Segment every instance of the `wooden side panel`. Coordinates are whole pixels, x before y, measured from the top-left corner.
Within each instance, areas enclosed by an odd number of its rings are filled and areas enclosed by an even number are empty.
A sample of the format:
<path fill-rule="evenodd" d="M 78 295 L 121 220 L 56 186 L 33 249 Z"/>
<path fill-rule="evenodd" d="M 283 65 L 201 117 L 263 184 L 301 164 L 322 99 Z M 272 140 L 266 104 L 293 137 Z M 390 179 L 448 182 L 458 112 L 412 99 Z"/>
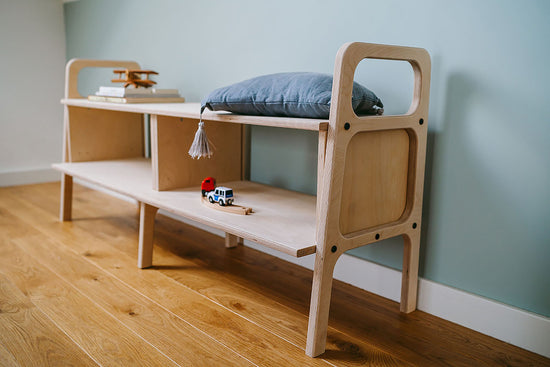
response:
<path fill-rule="evenodd" d="M 204 127 L 208 137 L 215 147 L 214 154 L 211 158 L 194 159 L 189 156 L 188 151 L 193 141 L 198 125 L 198 121 L 194 119 L 179 118 L 155 115 L 151 120 L 152 138 L 153 182 L 153 188 L 160 191 L 200 185 L 204 178 L 210 176 L 216 178 L 218 183 L 241 180 L 242 164 L 242 135 L 241 126 L 237 124 L 214 122 L 205 122 Z"/>
<path fill-rule="evenodd" d="M 406 206 L 409 157 L 409 134 L 403 129 L 357 133 L 351 140 L 347 148 L 343 183 L 340 219 L 340 230 L 343 235 L 396 221 L 402 216 Z"/>
<path fill-rule="evenodd" d="M 69 139 L 69 162 L 91 161 L 137 157 L 144 156 L 144 141 L 143 118 L 141 114 L 76 107 L 68 107 L 69 121 L 68 133 Z"/>
<path fill-rule="evenodd" d="M 65 98 L 84 98 L 78 91 L 78 76 L 80 71 L 84 68 L 117 68 L 140 69 L 140 65 L 133 61 L 101 60 L 73 58 L 67 64 L 65 70 Z"/>

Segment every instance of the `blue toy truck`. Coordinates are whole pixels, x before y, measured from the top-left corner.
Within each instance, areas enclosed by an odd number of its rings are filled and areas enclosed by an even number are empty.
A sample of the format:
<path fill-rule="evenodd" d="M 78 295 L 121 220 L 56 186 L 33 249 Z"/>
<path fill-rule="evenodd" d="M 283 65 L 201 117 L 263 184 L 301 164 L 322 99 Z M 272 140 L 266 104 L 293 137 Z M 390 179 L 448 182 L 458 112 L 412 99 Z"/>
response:
<path fill-rule="evenodd" d="M 217 187 L 212 191 L 208 192 L 207 197 L 210 203 L 218 202 L 220 206 L 231 205 L 233 202 L 233 190 L 227 187 L 219 186 L 221 187 Z"/>

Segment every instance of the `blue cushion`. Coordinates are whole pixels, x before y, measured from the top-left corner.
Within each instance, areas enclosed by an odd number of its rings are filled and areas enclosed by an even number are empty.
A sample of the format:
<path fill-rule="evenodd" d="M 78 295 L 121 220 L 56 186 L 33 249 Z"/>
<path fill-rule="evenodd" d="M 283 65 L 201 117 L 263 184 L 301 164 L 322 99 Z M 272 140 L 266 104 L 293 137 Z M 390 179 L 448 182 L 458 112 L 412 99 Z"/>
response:
<path fill-rule="evenodd" d="M 213 111 L 227 111 L 239 114 L 252 115 L 316 118 L 328 119 L 329 115 L 332 89 L 332 75 L 308 72 L 295 72 L 293 73 L 281 73 L 261 76 L 212 91 L 201 103 L 201 111 L 207 108 Z M 357 115 L 369 114 L 383 114 L 383 105 L 379 98 L 371 91 L 363 86 L 354 82 L 353 88 L 352 105 Z"/>

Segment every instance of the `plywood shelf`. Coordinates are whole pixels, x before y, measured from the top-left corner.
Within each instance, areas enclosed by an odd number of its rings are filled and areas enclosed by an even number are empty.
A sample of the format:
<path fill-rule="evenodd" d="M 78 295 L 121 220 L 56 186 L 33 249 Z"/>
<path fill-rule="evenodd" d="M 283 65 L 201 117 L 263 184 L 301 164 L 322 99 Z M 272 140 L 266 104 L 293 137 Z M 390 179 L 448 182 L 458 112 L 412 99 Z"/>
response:
<path fill-rule="evenodd" d="M 315 253 L 306 353 L 313 357 L 325 352 L 333 272 L 338 259 L 345 251 L 399 235 L 403 236 L 404 246 L 400 311 L 411 312 L 416 306 L 424 169 L 429 104 L 430 58 L 425 49 L 354 42 L 344 44 L 336 54 L 329 120 L 238 115 L 225 112 L 206 111 L 201 117 L 217 151 L 211 159 L 192 160 L 188 154 L 200 115 L 200 103 L 164 103 L 122 104 L 90 101 L 78 93 L 78 73 L 85 67 L 141 69 L 134 61 L 72 59 L 66 69 L 63 163 L 54 165 L 62 174 L 60 220 L 71 220 L 73 176 L 135 198 L 140 204 L 138 268 L 152 267 L 155 218 L 158 208 L 224 231 L 227 248 L 236 247 L 239 236 L 296 257 Z M 241 180 L 248 176 L 249 142 L 248 133 L 243 124 L 315 131 L 318 135 L 317 158 L 317 197 Z M 409 110 L 405 115 L 358 117 L 350 104 L 356 67 L 365 58 L 407 61 L 414 71 L 414 96 Z M 223 212 L 202 205 L 198 184 L 206 176 L 217 177 L 219 185 L 230 186 L 236 193 L 236 204 L 253 208 L 253 215 L 241 215 Z M 151 160 L 145 159 L 145 132 L 144 114 L 150 115 Z"/>
<path fill-rule="evenodd" d="M 308 195 L 247 181 L 238 181 L 219 183 L 234 189 L 236 204 L 253 208 L 254 213 L 246 216 L 217 211 L 201 205 L 200 187 L 178 189 L 166 191 L 156 191 L 152 189 L 152 169 L 150 160 L 143 158 L 55 164 L 54 168 L 66 174 L 98 185 L 133 198 L 141 202 L 222 230 L 226 232 L 258 243 L 296 257 L 308 255 L 315 252 L 315 196 Z"/>
<path fill-rule="evenodd" d="M 101 102 L 93 102 L 83 98 L 67 98 L 60 101 L 67 106 L 71 106 L 107 110 L 128 112 L 186 118 L 199 119 L 200 109 L 200 103 L 136 103 L 129 104 Z M 328 120 L 304 118 L 271 117 L 263 116 L 255 116 L 239 115 L 226 112 L 214 112 L 207 110 L 203 113 L 203 120 L 266 126 L 316 131 L 326 131 L 328 128 Z"/>

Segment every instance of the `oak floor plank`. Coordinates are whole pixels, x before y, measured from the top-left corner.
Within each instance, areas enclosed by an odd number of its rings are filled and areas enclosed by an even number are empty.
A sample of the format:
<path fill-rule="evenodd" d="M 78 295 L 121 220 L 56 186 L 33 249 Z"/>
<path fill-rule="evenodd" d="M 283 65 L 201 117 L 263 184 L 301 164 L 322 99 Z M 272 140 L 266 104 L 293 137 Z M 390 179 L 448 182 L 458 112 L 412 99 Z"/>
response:
<path fill-rule="evenodd" d="M 203 234 L 206 238 L 198 245 L 185 240 L 185 236 L 193 238 L 198 235 L 193 228 L 187 228 L 176 236 L 172 235 L 174 228 L 163 228 L 171 219 L 165 219 L 157 225 L 157 244 L 160 248 L 179 255 L 176 259 L 165 254 L 155 247 L 156 263 L 164 265 L 167 261 L 179 261 L 183 263 L 187 260 L 193 261 L 200 259 L 204 268 L 213 270 L 209 275 L 202 271 L 194 278 L 177 271 L 178 266 L 174 264 L 167 266 L 163 272 L 171 277 L 233 309 L 246 314 L 251 319 L 263 318 L 259 310 L 269 308 L 269 317 L 262 322 L 270 322 L 270 326 L 277 327 L 282 335 L 299 341 L 305 345 L 309 299 L 309 291 L 311 287 L 311 272 L 300 267 L 285 263 L 277 259 L 266 259 L 242 247 L 226 254 L 218 254 L 213 245 L 220 241 L 214 236 Z M 420 365 L 429 365 L 438 362 L 436 353 L 427 353 L 431 347 L 430 343 L 413 346 L 401 342 L 384 344 L 379 342 L 388 332 L 388 328 L 392 328 L 399 334 L 399 322 L 408 316 L 399 312 L 399 304 L 389 301 L 393 310 L 391 323 L 375 330 L 369 338 L 365 338 L 365 334 L 349 334 L 350 329 L 334 327 L 334 321 L 329 324 L 327 339 L 327 352 L 322 356 L 329 361 L 340 360 L 344 356 L 353 363 L 363 360 L 369 360 L 372 350 L 381 349 L 398 358 Z M 378 320 L 380 315 L 360 304 L 355 304 L 353 309 L 347 311 L 346 317 L 353 319 L 356 324 L 367 324 L 362 315 L 368 313 L 369 319 Z M 241 302 L 233 294 L 253 300 L 246 309 L 242 309 Z M 332 317 L 339 301 L 338 296 L 333 294 L 331 313 Z M 284 325 L 277 321 L 282 315 L 286 315 L 286 320 L 295 326 Z M 225 281 L 220 284 L 210 281 L 224 276 Z M 274 273 L 277 274 L 277 282 L 269 283 Z M 284 312 L 275 305 L 286 305 Z M 459 359 L 470 360 L 467 356 L 461 355 Z M 236 257 L 235 261 L 229 261 L 228 257 Z M 263 294 L 266 288 L 270 290 L 268 294 Z M 335 288 L 339 286 L 339 282 L 335 281 Z M 339 330 L 346 330 L 345 334 Z"/>
<path fill-rule="evenodd" d="M 28 297 L 24 295 L 18 287 L 2 272 L 0 276 L 0 366 L 97 366 L 97 364 L 34 305 Z M 0 239 L 0 247 L 4 249 L 4 243 Z"/>
<path fill-rule="evenodd" d="M 148 270 L 144 271 L 135 268 L 135 258 L 123 254 L 102 240 L 90 241 L 75 241 L 79 238 L 91 235 L 79 232 L 76 238 L 59 235 L 58 239 L 65 241 L 89 260 L 101 266 L 128 284 L 140 287 L 140 292 L 159 302 L 165 307 L 185 318 L 201 329 L 207 330 L 219 340 L 235 349 L 252 361 L 264 365 L 290 365 L 297 363 L 304 366 L 327 365 L 320 359 L 312 359 L 306 356 L 302 347 L 298 347 L 266 331 L 260 327 L 211 302 L 206 298 L 186 288 L 169 278 L 157 272 Z M 391 357 L 374 349 L 369 355 L 371 360 L 384 361 L 382 365 L 402 365 L 405 363 L 398 363 Z M 35 210 L 35 226 L 51 235 L 56 236 L 48 225 L 42 227 L 38 218 L 42 216 L 40 212 Z M 77 269 L 67 269 L 66 274 L 76 274 L 84 268 L 84 264 L 79 264 Z M 100 298 L 108 297 L 108 293 L 116 291 L 102 284 L 107 293 Z M 75 259 L 66 259 L 61 263 L 66 264 L 76 264 Z M 28 244 L 29 252 L 36 248 L 33 244 Z M 32 208 L 24 208 L 27 214 L 32 212 Z M 42 253 L 39 255 L 43 260 L 48 253 Z M 73 225 L 71 231 L 80 232 Z M 80 276 L 85 280 L 90 276 Z M 19 203 L 19 208 L 26 205 Z M 33 220 L 30 216 L 26 220 Z M 24 246 L 21 241 L 17 242 Z M 260 342 L 261 348 L 257 347 Z M 58 266 L 57 271 L 61 271 Z"/>
<path fill-rule="evenodd" d="M 89 262 L 84 257 L 93 255 L 89 252 L 80 256 L 61 243 L 43 239 L 39 245 L 36 239 L 25 239 L 21 238 L 13 241 L 26 251 L 36 257 L 41 259 L 42 263 L 75 287 L 88 295 L 93 301 L 131 329 L 150 342 L 172 359 L 183 365 L 197 364 L 212 366 L 244 366 L 253 364 L 238 355 L 229 348 L 196 328 L 186 321 L 147 297 L 143 297 L 143 290 L 138 281 L 134 284 L 140 287 L 139 293 L 105 271 Z M 195 303 L 194 307 L 204 306 Z"/>
<path fill-rule="evenodd" d="M 68 252 L 65 246 L 53 243 L 50 239 L 40 235 L 13 239 L 13 243 L 23 249 L 27 254 L 36 259 L 40 259 L 41 264 L 83 293 L 103 310 L 129 328 L 153 345 L 157 349 L 182 365 L 191 365 L 195 363 L 205 366 L 246 366 L 252 364 L 215 340 L 209 337 L 173 314 L 160 307 L 149 299 L 137 292 L 128 288 L 117 279 L 112 277 L 98 268 L 89 264 L 86 260 Z M 0 205 L 16 205 L 23 208 L 26 203 L 10 198 L 5 198 Z M 158 365 L 171 364 L 164 354 L 162 358 L 158 358 Z M 135 361 L 126 361 L 125 365 L 137 363 Z M 34 217 L 37 224 L 42 220 L 38 217 Z M 54 292 L 63 292 L 57 287 Z M 81 243 L 77 241 L 72 244 Z"/>
<path fill-rule="evenodd" d="M 251 361 L 260 365 L 291 365 L 296 363 L 302 366 L 329 366 L 321 360 L 308 358 L 301 349 L 268 333 L 264 330 L 207 299 L 154 270 L 140 270 L 135 267 L 135 260 L 111 248 L 106 249 L 96 242 L 93 247 L 79 247 L 90 264 L 86 265 L 78 259 L 78 255 L 63 254 L 63 262 L 74 265 L 56 269 L 64 276 L 73 276 L 79 288 L 90 290 L 93 286 L 88 284 L 88 274 L 93 274 L 92 263 L 132 287 L 139 287 L 139 292 L 153 300 L 161 306 L 177 315 L 196 327 L 207 332 L 222 343 L 243 354 Z M 135 319 L 159 307 L 155 304 L 127 304 L 118 302 L 109 294 L 124 295 L 124 289 L 110 280 L 99 279 L 103 289 L 94 291 L 103 299 L 101 305 L 115 314 L 120 309 L 124 310 L 122 315 L 128 318 L 127 313 L 132 313 L 131 319 Z M 156 330 L 151 323 L 143 322 L 143 327 L 151 329 L 152 333 L 161 332 L 171 334 L 179 345 L 182 339 L 163 322 L 162 329 Z M 48 249 L 34 249 L 47 263 Z M 21 239 L 16 241 L 30 251 L 31 243 L 23 244 Z M 145 329 L 139 332 L 150 340 Z M 50 243 L 59 247 L 66 247 L 61 243 Z"/>
<path fill-rule="evenodd" d="M 2 245 L 3 252 L 8 256 L 0 258 L 0 265 L 7 276 L 22 290 L 28 294 L 33 303 L 67 335 L 98 363 L 105 366 L 178 366 L 176 364 L 145 341 L 118 322 L 89 300 L 50 271 L 39 264 L 39 262 L 12 242 L 5 241 Z"/>
<path fill-rule="evenodd" d="M 228 345 L 238 344 L 241 350 L 246 351 L 247 357 L 263 365 L 289 365 L 298 362 L 302 365 L 328 365 L 321 360 L 312 359 L 306 356 L 302 350 L 254 325 L 199 295 L 187 289 L 165 276 L 153 272 L 140 270 L 135 267 L 135 259 L 120 253 L 102 240 L 89 242 L 76 240 L 87 234 L 80 232 L 77 238 L 62 236 L 74 249 L 80 249 L 84 257 L 100 263 L 107 263 L 115 270 L 125 272 L 127 283 L 140 287 L 141 292 L 149 291 L 152 298 L 160 298 L 165 308 L 168 299 L 169 307 L 183 315 L 199 327 L 203 327 L 215 332 L 216 337 Z M 52 260 L 52 265 L 60 263 L 64 266 L 57 265 L 56 270 L 66 276 L 74 275 L 79 277 L 74 282 L 83 279 L 81 288 L 90 288 L 89 279 L 95 277 L 103 289 L 96 290 L 99 299 L 107 302 L 103 307 L 107 308 L 111 305 L 124 310 L 123 316 L 130 312 L 134 315 L 130 319 L 135 319 L 147 310 L 155 307 L 150 305 L 116 305 L 117 299 L 111 299 L 110 294 L 120 295 L 121 290 L 105 282 L 84 264 L 67 254 L 58 262 L 59 251 L 56 251 L 56 258 Z M 33 212 L 30 208 L 26 208 L 24 218 L 35 223 L 36 227 L 51 234 L 56 231 L 48 225 L 40 226 L 44 213 L 34 210 L 34 216 L 28 214 Z M 17 243 L 29 251 L 37 252 L 36 256 L 45 261 L 49 254 L 48 250 L 42 250 L 32 241 L 18 241 Z M 9 197 L 5 203 L 21 207 L 26 204 Z M 254 343 L 261 340 L 261 349 Z M 208 325 L 203 319 L 209 321 L 213 325 Z M 147 289 L 142 289 L 146 285 L 150 285 Z M 116 308 L 110 312 L 117 312 Z M 154 330 L 149 325 L 144 325 Z"/>
<path fill-rule="evenodd" d="M 19 367 L 21 366 L 16 360 L 12 353 L 5 347 L 3 346 L 1 342 L 0 343 L 0 366 L 7 367 Z"/>
<path fill-rule="evenodd" d="M 312 272 L 242 246 L 228 251 L 223 248 L 222 239 L 159 215 L 155 235 L 155 258 L 156 270 L 233 311 L 254 321 L 265 328 L 270 328 L 273 322 L 280 333 L 289 333 L 297 345 L 306 332 L 299 323 L 306 321 Z M 395 357 L 420 366 L 439 365 L 468 366 L 476 365 L 537 366 L 550 366 L 550 360 L 543 357 L 419 311 L 406 315 L 398 313 L 398 304 L 340 282 L 335 282 L 332 301 L 329 337 L 330 350 L 321 357 L 336 365 L 355 365 L 376 364 L 375 360 L 366 361 L 361 351 L 356 353 L 362 343 L 374 349 L 385 351 Z M 57 230 L 58 240 L 74 241 L 94 231 L 93 237 L 108 244 L 133 258 L 137 257 L 137 217 L 136 206 L 77 185 L 75 192 L 75 221 L 67 226 L 61 226 L 56 221 L 59 188 L 58 183 L 25 187 L 10 188 L 9 192 L 40 207 L 52 220 L 47 219 L 40 225 L 50 231 Z M 262 317 L 259 313 L 267 314 L 276 308 L 286 317 L 278 327 L 277 317 L 270 315 Z M 90 257 L 101 256 L 99 252 Z M 279 306 L 270 305 L 269 300 Z M 252 303 L 250 297 L 257 297 Z"/>
<path fill-rule="evenodd" d="M 300 346 L 305 347 L 308 317 L 306 312 L 300 312 L 286 304 L 278 302 L 272 298 L 270 293 L 266 291 L 270 284 L 266 282 L 263 289 L 256 290 L 250 289 L 232 279 L 225 278 L 223 274 L 201 268 L 195 270 L 190 261 L 179 257 L 175 257 L 161 248 L 156 248 L 155 263 L 162 264 L 155 267 L 168 276 L 249 320 L 271 331 L 275 334 Z M 331 362 L 337 361 L 340 366 L 363 365 L 407 365 L 408 363 L 398 358 L 390 352 L 384 352 L 367 341 L 351 337 L 333 328 L 329 328 L 328 335 L 327 351 L 321 358 Z M 213 243 L 221 243 L 217 238 Z"/>
<path fill-rule="evenodd" d="M 219 245 L 220 237 L 192 228 L 191 238 L 202 253 L 198 255 L 195 250 L 184 259 L 178 257 L 174 258 L 173 254 L 156 247 L 154 262 L 162 265 L 155 268 L 246 318 L 269 330 L 284 339 L 304 348 L 306 339 L 309 294 L 311 287 L 311 273 L 305 279 L 295 278 L 286 284 L 293 284 L 297 281 L 302 281 L 305 285 L 306 303 L 297 307 L 304 312 L 297 312 L 295 308 L 283 306 L 271 298 L 272 294 L 263 295 L 274 285 L 267 281 L 259 285 L 247 282 L 255 277 L 248 273 L 234 281 L 230 279 L 215 266 L 211 267 L 208 253 L 199 248 L 208 242 L 211 246 L 206 251 L 214 249 L 218 251 L 223 249 L 224 245 Z M 327 351 L 324 356 L 325 360 L 338 361 L 339 365 L 368 365 L 383 360 L 389 365 L 397 364 L 404 365 L 408 363 L 391 356 L 392 352 L 384 352 L 361 338 L 351 338 L 347 335 L 329 327 Z M 110 223 L 103 223 L 99 230 L 91 221 L 78 221 L 79 225 L 108 242 L 115 244 L 117 248 L 122 248 L 131 256 L 135 257 L 135 240 L 126 241 L 116 234 L 123 230 L 135 232 L 137 227 L 133 227 L 133 220 L 127 216 L 134 209 L 131 204 L 121 203 L 128 206 L 129 211 L 120 217 L 110 217 Z M 86 191 L 87 203 L 81 203 L 81 209 L 85 209 L 87 217 L 101 218 L 103 210 L 107 212 L 120 210 L 120 201 L 114 208 L 108 207 L 114 204 L 112 200 L 101 201 L 104 194 L 93 191 Z M 172 234 L 178 242 L 176 246 L 188 247 L 185 241 L 186 233 L 182 233 L 182 227 L 178 227 Z M 276 260 L 268 255 L 262 254 L 252 249 L 246 249 L 254 254 Z M 156 224 L 161 226 L 166 220 L 182 225 L 182 224 L 165 217 Z M 53 208 L 52 202 L 40 204 L 46 208 Z M 101 202 L 100 208 L 95 204 L 96 200 Z M 230 252 L 221 251 L 223 257 Z M 190 272 L 194 268 L 198 268 L 197 272 Z M 188 269 L 184 273 L 180 269 Z M 253 258 L 246 260 L 254 262 Z M 239 260 L 234 265 L 239 266 Z M 183 226 L 186 230 L 191 227 Z M 239 283 L 245 282 L 244 286 Z"/>
<path fill-rule="evenodd" d="M 280 312 L 281 305 L 260 294 L 250 293 L 245 287 L 238 290 L 246 296 L 239 295 L 238 302 L 230 301 L 226 306 L 231 306 L 234 312 L 241 315 L 268 330 L 300 347 L 301 352 L 295 357 L 303 363 L 313 364 L 318 362 L 305 356 L 303 349 L 305 345 L 305 335 L 307 328 L 307 314 L 299 314 L 290 308 Z M 331 359 L 337 357 L 339 364 L 343 366 L 354 365 L 406 365 L 409 364 L 392 356 L 360 340 L 351 341 L 345 334 L 332 330 L 332 342 L 329 346 L 335 353 L 327 355 Z M 84 236 L 96 235 L 104 241 L 113 244 L 118 248 L 121 244 L 117 242 L 119 235 L 115 235 L 118 229 L 114 228 L 109 229 L 109 223 L 103 223 L 99 226 L 91 220 L 77 221 L 70 230 L 76 234 L 76 238 L 64 237 L 63 242 L 72 242 Z M 219 293 L 215 282 L 219 277 L 208 278 L 209 271 L 194 264 L 187 262 L 190 268 L 186 269 L 197 268 L 197 272 L 184 271 L 181 275 L 183 278 L 194 277 L 196 272 L 201 276 L 193 283 L 211 291 L 203 292 L 207 297 L 209 293 L 215 294 Z M 111 255 L 114 249 L 108 249 L 98 256 L 96 251 L 89 251 L 90 247 L 96 249 L 105 243 L 97 242 L 81 249 L 82 253 L 87 253 L 90 258 L 99 258 L 103 259 Z M 135 258 L 135 241 L 126 241 L 125 246 L 131 255 Z M 179 272 L 182 264 L 157 268 L 161 271 L 174 271 Z M 120 268 L 135 268 L 135 260 L 113 268 L 113 272 L 118 272 Z M 92 213 L 97 213 L 97 209 L 88 207 L 86 212 L 89 217 Z M 79 227 L 88 228 L 89 234 L 79 233 Z M 256 300 L 258 297 L 265 299 L 264 303 L 257 304 Z M 47 231 L 47 229 L 35 222 L 35 226 Z M 220 298 L 212 297 L 218 304 Z M 175 257 L 165 251 L 169 258 Z M 282 323 L 286 326 L 281 329 Z M 207 274 L 204 278 L 201 274 Z M 266 307 L 269 303 L 272 307 Z M 263 339 L 264 345 L 267 339 Z M 161 252 L 156 257 L 163 253 L 161 248 Z M 102 210 L 105 205 L 101 205 Z M 223 287 L 219 290 L 224 291 Z M 223 338 L 231 337 L 230 335 Z M 137 274 L 141 274 L 138 270 Z"/>
<path fill-rule="evenodd" d="M 205 250 L 199 248 L 201 256 L 194 256 L 186 251 L 186 259 L 176 258 L 169 252 L 156 248 L 154 262 L 164 265 L 156 268 L 174 279 L 283 338 L 302 348 L 305 346 L 309 296 L 311 285 L 311 275 L 306 276 L 304 293 L 307 300 L 296 307 L 285 307 L 272 299 L 272 294 L 264 295 L 265 290 L 273 287 L 273 284 L 263 283 L 259 285 L 248 281 L 248 274 L 236 279 L 230 280 L 224 272 L 200 261 L 211 258 L 203 251 L 211 251 L 213 246 L 220 251 L 219 238 L 208 233 L 193 229 L 190 238 L 199 237 L 200 246 L 207 243 L 214 245 Z M 137 241 L 130 237 L 129 241 L 119 234 L 123 231 L 132 235 L 137 231 L 137 221 L 127 215 L 134 213 L 134 205 L 117 200 L 113 201 L 102 193 L 81 187 L 76 189 L 84 193 L 75 210 L 75 224 L 87 230 L 95 236 L 124 250 L 131 256 L 135 257 Z M 351 338 L 333 328 L 329 328 L 327 351 L 324 356 L 326 360 L 337 360 L 342 365 L 368 365 L 374 361 L 386 360 L 388 365 L 406 363 L 390 356 L 363 339 L 359 338 Z M 32 196 L 32 202 L 46 210 L 53 210 L 58 204 L 51 200 L 51 194 L 42 193 Z M 181 228 L 176 228 L 169 242 L 174 239 L 181 248 L 189 248 L 185 242 L 185 233 L 181 237 Z M 103 213 L 118 213 L 119 217 L 105 217 Z M 253 255 L 269 256 L 248 248 Z M 305 281 L 299 277 L 291 280 L 288 284 L 294 284 L 298 280 Z M 105 219 L 110 220 L 98 226 L 97 222 Z M 165 218 L 156 225 L 161 225 L 169 218 Z M 74 241 L 86 234 L 77 234 Z M 248 255 L 246 262 L 255 260 Z M 198 267 L 197 273 L 188 271 Z M 272 269 L 272 265 L 266 264 L 267 269 Z M 181 267 L 189 270 L 181 273 Z M 120 209 L 126 205 L 126 212 Z M 188 262 L 189 257 L 194 262 Z M 210 268 L 214 269 L 215 273 L 211 272 Z M 237 259 L 237 266 L 241 265 Z M 171 221 L 180 225 L 182 223 Z M 219 279 L 223 279 L 220 285 Z"/>

